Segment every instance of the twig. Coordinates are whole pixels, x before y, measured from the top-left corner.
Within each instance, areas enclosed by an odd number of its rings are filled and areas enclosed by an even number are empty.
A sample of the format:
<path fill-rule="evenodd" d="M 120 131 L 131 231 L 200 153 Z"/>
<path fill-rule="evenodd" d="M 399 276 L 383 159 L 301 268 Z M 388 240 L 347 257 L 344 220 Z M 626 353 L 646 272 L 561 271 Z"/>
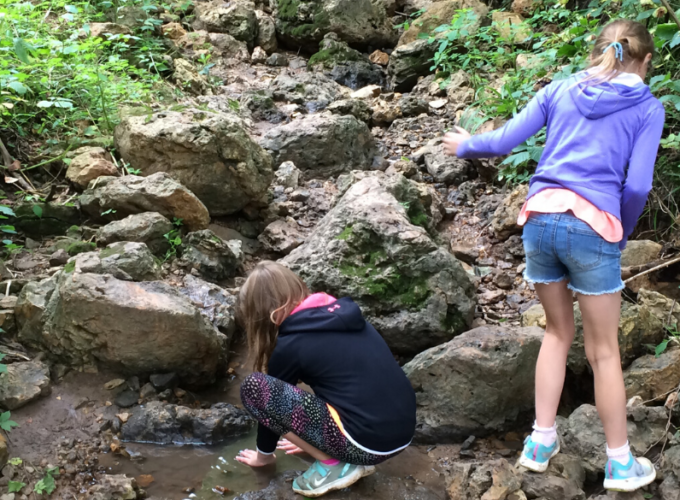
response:
<path fill-rule="evenodd" d="M 649 274 L 658 270 L 669 266 L 675 263 L 680 262 L 680 257 L 676 257 L 675 259 L 672 259 L 652 268 L 635 275 L 625 280 L 624 283 L 627 283 L 635 279 L 645 275 Z"/>
<path fill-rule="evenodd" d="M 680 21 L 676 15 L 675 12 L 669 3 L 668 0 L 661 0 L 662 3 L 666 9 L 668 13 L 673 20 L 678 26 L 679 30 L 680 28 Z"/>
<path fill-rule="evenodd" d="M 676 300 L 674 299 L 667 318 L 666 325 L 667 326 L 671 325 L 670 324 L 670 322 L 674 308 L 675 304 L 676 304 Z"/>
<path fill-rule="evenodd" d="M 666 426 L 664 435 L 665 439 L 660 452 L 660 457 L 663 458 L 663 453 L 668 442 L 668 432 L 670 428 L 671 424 L 671 421 L 673 413 L 673 409 L 672 406 L 669 410 L 669 414 L 668 419 Z M 680 385 L 678 385 L 678 387 L 675 393 L 676 397 L 676 402 L 678 397 L 680 393 Z"/>
<path fill-rule="evenodd" d="M 6 168 L 9 168 L 12 163 L 12 160 L 11 156 L 6 148 L 3 141 L 0 138 L 0 153 L 2 156 L 3 163 Z"/>

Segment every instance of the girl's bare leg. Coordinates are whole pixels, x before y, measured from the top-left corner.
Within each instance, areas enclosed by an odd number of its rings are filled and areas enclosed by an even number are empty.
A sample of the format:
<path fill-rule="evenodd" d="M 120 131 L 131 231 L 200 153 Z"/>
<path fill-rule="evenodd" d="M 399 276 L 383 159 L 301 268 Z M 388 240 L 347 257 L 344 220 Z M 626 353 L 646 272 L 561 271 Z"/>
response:
<path fill-rule="evenodd" d="M 287 433 L 283 437 L 303 450 L 311 456 L 316 459 L 320 461 L 325 461 L 333 458 L 329 456 L 303 440 L 292 432 Z"/>

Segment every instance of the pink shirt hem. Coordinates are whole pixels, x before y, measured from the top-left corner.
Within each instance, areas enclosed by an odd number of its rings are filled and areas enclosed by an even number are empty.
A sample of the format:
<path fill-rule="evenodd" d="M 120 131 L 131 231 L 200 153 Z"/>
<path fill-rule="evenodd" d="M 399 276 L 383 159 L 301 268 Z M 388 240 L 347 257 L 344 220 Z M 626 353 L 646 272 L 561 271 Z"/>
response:
<path fill-rule="evenodd" d="M 330 304 L 338 300 L 332 296 L 322 292 L 323 293 L 315 293 L 310 295 L 297 306 L 291 313 L 291 315 L 296 313 L 302 310 L 310 308 L 318 307 Z"/>

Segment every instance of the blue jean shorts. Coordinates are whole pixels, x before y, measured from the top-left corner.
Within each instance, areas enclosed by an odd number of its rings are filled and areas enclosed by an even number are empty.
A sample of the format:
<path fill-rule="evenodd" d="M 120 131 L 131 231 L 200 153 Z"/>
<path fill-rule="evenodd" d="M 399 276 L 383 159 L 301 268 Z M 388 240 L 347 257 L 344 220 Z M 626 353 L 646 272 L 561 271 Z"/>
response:
<path fill-rule="evenodd" d="M 526 256 L 526 266 L 524 277 L 528 282 L 545 284 L 569 280 L 568 287 L 575 292 L 586 295 L 599 295 L 619 292 L 625 287 L 621 277 L 621 254 L 618 243 L 607 242 L 586 223 L 568 213 L 545 214 L 533 213 L 524 226 L 522 239 Z"/>

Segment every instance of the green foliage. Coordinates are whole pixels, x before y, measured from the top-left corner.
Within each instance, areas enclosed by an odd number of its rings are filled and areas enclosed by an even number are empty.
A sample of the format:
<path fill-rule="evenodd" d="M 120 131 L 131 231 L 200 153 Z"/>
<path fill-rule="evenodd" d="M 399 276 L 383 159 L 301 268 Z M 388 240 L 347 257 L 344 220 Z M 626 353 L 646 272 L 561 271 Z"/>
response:
<path fill-rule="evenodd" d="M 41 206 L 39 205 L 33 205 L 32 210 L 35 215 L 39 218 L 42 218 L 43 212 L 43 210 Z"/>
<path fill-rule="evenodd" d="M 9 481 L 8 484 L 8 493 L 16 493 L 21 491 L 26 485 L 27 484 L 19 481 Z"/>
<path fill-rule="evenodd" d="M 351 236 L 352 232 L 352 226 L 347 226 L 336 238 L 336 239 L 341 240 L 346 240 Z"/>
<path fill-rule="evenodd" d="M 183 224 L 182 219 L 174 218 L 173 223 L 174 229 L 164 235 L 164 237 L 170 246 L 166 253 L 162 262 L 166 262 L 171 259 L 177 256 L 178 251 L 182 244 L 181 231 Z"/>
<path fill-rule="evenodd" d="M 18 457 L 14 457 L 9 460 L 8 463 L 13 466 L 18 466 L 22 464 L 23 462 L 23 460 L 22 459 Z"/>
<path fill-rule="evenodd" d="M 66 250 L 69 255 L 74 256 L 80 253 L 88 252 L 92 251 L 96 249 L 96 244 L 92 242 L 81 241 L 77 241 L 72 243 L 68 246 Z"/>
<path fill-rule="evenodd" d="M 54 477 L 59 475 L 59 469 L 56 467 L 46 470 L 46 475 L 39 481 L 38 481 L 34 487 L 34 491 L 38 494 L 42 495 L 45 494 L 49 495 L 53 493 L 56 488 L 56 484 L 54 480 Z"/>
<path fill-rule="evenodd" d="M 10 432 L 13 427 L 18 427 L 18 425 L 15 421 L 11 420 L 11 412 L 7 411 L 0 414 L 0 429 L 6 432 Z"/>

